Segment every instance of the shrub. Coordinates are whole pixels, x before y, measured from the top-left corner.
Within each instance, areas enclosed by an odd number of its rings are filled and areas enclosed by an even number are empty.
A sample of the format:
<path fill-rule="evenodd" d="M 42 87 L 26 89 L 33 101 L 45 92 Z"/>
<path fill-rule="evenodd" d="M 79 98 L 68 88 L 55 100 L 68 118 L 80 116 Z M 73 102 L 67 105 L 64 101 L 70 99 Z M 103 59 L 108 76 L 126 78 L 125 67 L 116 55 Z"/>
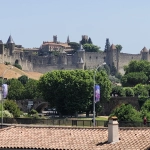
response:
<path fill-rule="evenodd" d="M 148 79 L 148 78 L 145 74 L 144 72 L 132 72 L 127 74 L 126 74 L 122 77 L 121 82 L 123 86 L 135 86 L 137 84 L 141 84 L 139 83 L 143 84 L 146 84 Z"/>
<path fill-rule="evenodd" d="M 117 94 L 119 96 L 125 96 L 125 90 L 120 86 L 115 86 L 113 87 L 112 88 L 112 93 L 113 95 Z"/>
<path fill-rule="evenodd" d="M 118 120 L 121 121 L 136 121 L 134 122 L 138 121 L 142 121 L 140 114 L 140 112 L 138 112 L 135 108 L 134 109 L 132 105 L 128 104 L 122 104 L 114 110 L 110 116 L 110 117 L 113 116 L 117 116 Z"/>
<path fill-rule="evenodd" d="M 145 115 L 148 121 L 149 119 L 150 121 L 150 99 L 148 99 L 148 101 L 147 99 L 141 108 L 141 116 L 143 119 Z"/>
<path fill-rule="evenodd" d="M 4 110 L 3 113 L 3 117 L 6 118 L 13 118 L 13 114 L 8 111 L 9 110 Z"/>
<path fill-rule="evenodd" d="M 17 64 L 12 65 L 21 70 L 22 70 L 22 69 L 21 65 Z"/>
<path fill-rule="evenodd" d="M 38 114 L 38 112 L 36 110 L 32 109 L 29 113 L 29 114 L 34 115 L 34 114 Z"/>
<path fill-rule="evenodd" d="M 148 91 L 145 86 L 141 84 L 138 84 L 133 88 L 135 96 L 148 96 L 149 95 Z"/>
<path fill-rule="evenodd" d="M 126 88 L 123 88 L 125 92 L 125 95 L 128 96 L 134 96 L 134 90 L 133 89 L 129 87 L 124 87 Z"/>
<path fill-rule="evenodd" d="M 4 109 L 9 111 L 9 112 L 13 114 L 14 117 L 19 117 L 20 115 L 20 110 L 16 102 L 12 100 L 6 100 L 4 103 Z"/>
<path fill-rule="evenodd" d="M 5 65 L 10 65 L 10 62 L 4 62 Z"/>

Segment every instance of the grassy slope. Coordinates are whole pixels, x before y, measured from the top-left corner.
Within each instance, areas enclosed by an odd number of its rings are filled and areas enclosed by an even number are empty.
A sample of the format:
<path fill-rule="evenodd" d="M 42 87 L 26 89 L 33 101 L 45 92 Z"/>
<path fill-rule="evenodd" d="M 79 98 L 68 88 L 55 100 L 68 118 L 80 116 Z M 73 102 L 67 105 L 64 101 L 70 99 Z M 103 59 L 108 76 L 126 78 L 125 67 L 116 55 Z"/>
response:
<path fill-rule="evenodd" d="M 6 73 L 4 74 L 4 78 L 10 79 L 11 78 L 17 78 L 23 75 L 25 75 L 29 77 L 30 78 L 37 80 L 41 77 L 40 76 L 44 75 L 43 74 L 36 72 L 26 72 L 19 69 L 13 66 L 13 68 L 8 70 L 6 71 L 7 72 L 4 71 L 12 66 L 8 65 L 0 64 L 0 76 L 1 78 L 4 72 Z"/>

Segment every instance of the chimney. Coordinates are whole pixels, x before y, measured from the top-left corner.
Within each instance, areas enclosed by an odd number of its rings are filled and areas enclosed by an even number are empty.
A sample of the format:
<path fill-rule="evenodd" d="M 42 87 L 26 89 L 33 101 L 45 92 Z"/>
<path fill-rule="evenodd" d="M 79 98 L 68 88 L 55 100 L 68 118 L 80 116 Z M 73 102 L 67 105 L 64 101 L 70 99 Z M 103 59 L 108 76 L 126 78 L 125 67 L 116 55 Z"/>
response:
<path fill-rule="evenodd" d="M 110 143 L 114 143 L 119 141 L 119 136 L 118 123 L 117 118 L 118 117 L 114 116 L 109 119 L 108 128 L 108 142 Z"/>

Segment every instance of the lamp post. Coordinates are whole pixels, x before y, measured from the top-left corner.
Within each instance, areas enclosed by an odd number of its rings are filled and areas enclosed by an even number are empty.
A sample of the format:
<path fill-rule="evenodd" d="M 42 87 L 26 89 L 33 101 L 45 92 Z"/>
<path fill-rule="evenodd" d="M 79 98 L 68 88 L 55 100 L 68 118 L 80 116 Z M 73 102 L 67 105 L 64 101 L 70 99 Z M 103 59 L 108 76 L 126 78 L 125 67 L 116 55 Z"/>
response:
<path fill-rule="evenodd" d="M 4 95 L 3 91 L 4 93 L 3 88 L 1 85 L 1 93 L 0 94 L 1 94 L 0 98 L 1 102 L 1 129 L 3 126 L 3 93 Z M 9 67 L 11 68 L 7 68 L 3 73 L 2 76 L 2 86 L 3 84 L 4 76 L 7 71 L 13 68 L 13 66 Z"/>
<path fill-rule="evenodd" d="M 97 70 L 102 66 L 106 64 L 105 62 L 103 63 L 96 68 L 94 72 L 93 81 L 94 84 L 93 89 L 93 125 L 95 128 L 95 78 Z"/>

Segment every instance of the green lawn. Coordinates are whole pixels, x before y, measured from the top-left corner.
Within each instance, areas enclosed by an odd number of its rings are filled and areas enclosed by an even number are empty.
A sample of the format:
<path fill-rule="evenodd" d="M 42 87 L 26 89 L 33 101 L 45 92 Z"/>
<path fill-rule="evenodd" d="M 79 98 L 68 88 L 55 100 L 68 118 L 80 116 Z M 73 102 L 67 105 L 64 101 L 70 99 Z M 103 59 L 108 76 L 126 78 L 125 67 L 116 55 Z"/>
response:
<path fill-rule="evenodd" d="M 109 119 L 107 117 L 99 116 L 94 119 L 98 120 L 107 121 Z M 88 118 L 82 117 L 84 118 L 80 117 L 79 118 L 75 118 L 73 119 L 80 120 L 92 120 L 92 118 Z M 71 119 L 71 118 L 70 117 L 70 119 Z"/>

